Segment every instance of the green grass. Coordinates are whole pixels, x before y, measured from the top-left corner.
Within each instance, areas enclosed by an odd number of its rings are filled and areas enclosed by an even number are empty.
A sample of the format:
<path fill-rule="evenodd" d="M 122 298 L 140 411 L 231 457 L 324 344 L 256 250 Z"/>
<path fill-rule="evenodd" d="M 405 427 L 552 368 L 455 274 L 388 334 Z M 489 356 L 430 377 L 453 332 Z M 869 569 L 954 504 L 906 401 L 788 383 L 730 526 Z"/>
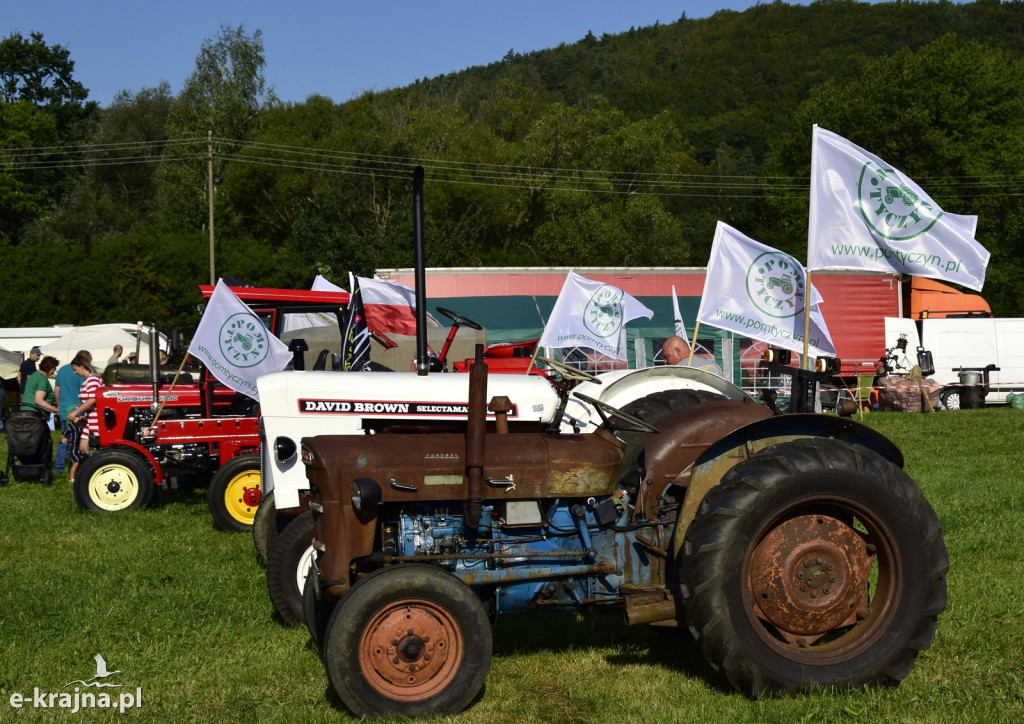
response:
<path fill-rule="evenodd" d="M 10 482 L 0 493 L 0 721 L 345 721 L 348 715 L 329 689 L 327 678 L 304 629 L 286 629 L 275 616 L 249 535 L 215 531 L 201 490 L 169 494 L 151 511 L 102 516 L 79 513 L 65 474 L 49 488 L 30 482 Z M 617 615 L 534 614 L 502 617 L 495 628 L 495 654 L 483 697 L 467 712 L 440 721 L 465 722 L 907 722 L 1015 722 L 1024 719 L 1024 541 L 1021 445 L 1024 411 L 997 409 L 920 415 L 871 413 L 864 421 L 893 439 L 905 452 L 908 472 L 919 482 L 942 520 L 951 561 L 948 610 L 940 619 L 937 636 L 901 687 L 753 701 L 733 691 L 708 668 L 685 634 L 645 627 L 626 628 Z M 142 688 L 141 710 L 78 712 L 10 707 L 11 693 L 62 692 L 68 682 L 93 676 L 95 653 L 101 653 L 126 689 Z M 0 439 L 0 462 L 6 462 L 6 439 Z"/>

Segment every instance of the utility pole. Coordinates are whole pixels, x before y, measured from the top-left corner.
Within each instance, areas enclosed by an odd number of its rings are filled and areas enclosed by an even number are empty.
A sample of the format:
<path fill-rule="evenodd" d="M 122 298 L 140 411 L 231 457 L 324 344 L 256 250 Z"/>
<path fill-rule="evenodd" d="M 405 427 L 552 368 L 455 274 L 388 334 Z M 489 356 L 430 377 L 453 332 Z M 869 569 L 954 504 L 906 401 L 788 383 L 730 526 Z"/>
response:
<path fill-rule="evenodd" d="M 210 285 L 216 285 L 215 266 L 214 241 L 214 215 L 213 192 L 213 158 L 212 131 L 208 131 L 208 209 L 209 217 L 208 221 L 209 233 L 209 255 Z"/>

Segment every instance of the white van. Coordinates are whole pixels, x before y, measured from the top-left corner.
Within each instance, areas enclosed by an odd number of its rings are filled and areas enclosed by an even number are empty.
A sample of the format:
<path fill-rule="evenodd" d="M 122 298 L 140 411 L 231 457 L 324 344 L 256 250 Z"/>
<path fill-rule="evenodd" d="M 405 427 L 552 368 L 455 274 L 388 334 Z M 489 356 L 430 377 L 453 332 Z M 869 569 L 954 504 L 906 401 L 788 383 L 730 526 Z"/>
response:
<path fill-rule="evenodd" d="M 989 372 L 989 391 L 985 399 L 985 404 L 1004 404 L 1009 392 L 1024 393 L 1024 318 L 962 317 L 941 318 L 915 320 L 904 318 L 885 318 L 886 349 L 896 346 L 902 334 L 907 337 L 907 353 L 916 365 L 916 350 L 920 346 L 931 353 L 935 369 L 930 377 L 943 386 L 942 399 L 950 407 L 959 407 L 960 368 L 978 373 L 991 363 L 999 369 Z"/>

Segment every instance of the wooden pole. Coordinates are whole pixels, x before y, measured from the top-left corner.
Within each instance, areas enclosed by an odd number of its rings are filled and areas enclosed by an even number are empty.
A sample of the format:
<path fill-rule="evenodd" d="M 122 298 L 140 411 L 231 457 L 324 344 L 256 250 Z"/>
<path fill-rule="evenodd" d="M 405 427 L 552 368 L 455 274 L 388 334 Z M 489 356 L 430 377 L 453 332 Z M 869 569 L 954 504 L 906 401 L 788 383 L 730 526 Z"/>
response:
<path fill-rule="evenodd" d="M 692 341 L 690 345 L 690 352 L 689 357 L 687 362 L 687 366 L 692 366 L 692 361 L 694 354 L 694 346 L 697 342 L 698 335 L 700 322 L 699 320 L 695 322 L 695 327 Z"/>

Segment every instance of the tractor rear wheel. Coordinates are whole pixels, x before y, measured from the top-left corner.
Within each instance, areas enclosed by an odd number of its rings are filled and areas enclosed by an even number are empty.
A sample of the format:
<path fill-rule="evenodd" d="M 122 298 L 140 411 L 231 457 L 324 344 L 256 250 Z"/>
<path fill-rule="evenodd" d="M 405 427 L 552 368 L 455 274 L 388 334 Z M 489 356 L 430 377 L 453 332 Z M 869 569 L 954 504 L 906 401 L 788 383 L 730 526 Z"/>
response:
<path fill-rule="evenodd" d="M 421 564 L 404 564 L 378 569 L 357 582 L 335 607 L 324 634 L 323 657 L 328 676 L 340 699 L 357 717 L 396 712 L 408 718 L 458 712 L 470 705 L 484 685 L 491 658 L 492 634 L 484 606 L 468 586 L 445 570 Z"/>
<path fill-rule="evenodd" d="M 313 533 L 313 512 L 309 510 L 294 518 L 285 528 L 280 535 L 269 558 L 266 575 L 269 595 L 278 613 L 287 625 L 294 626 L 303 621 L 303 593 L 305 581 L 310 567 L 314 559 L 315 551 L 312 545 Z"/>
<path fill-rule="evenodd" d="M 734 467 L 705 497 L 685 536 L 679 560 L 679 577 L 687 624 L 709 663 L 739 689 L 751 696 L 825 688 L 896 684 L 908 674 L 918 653 L 931 645 L 939 614 L 946 608 L 948 559 L 938 518 L 918 487 L 900 468 L 866 448 L 828 439 L 805 439 L 774 446 Z"/>
<path fill-rule="evenodd" d="M 217 527 L 228 532 L 242 532 L 252 530 L 253 520 L 260 502 L 261 486 L 260 458 L 258 454 L 247 454 L 235 457 L 228 461 L 217 470 L 209 484 L 207 496 L 209 510 Z"/>
<path fill-rule="evenodd" d="M 102 449 L 93 453 L 82 462 L 76 474 L 74 485 L 75 499 L 81 510 L 93 512 L 113 512 L 146 507 L 151 501 L 155 492 L 154 477 L 148 463 L 134 452 L 118 449 Z"/>

